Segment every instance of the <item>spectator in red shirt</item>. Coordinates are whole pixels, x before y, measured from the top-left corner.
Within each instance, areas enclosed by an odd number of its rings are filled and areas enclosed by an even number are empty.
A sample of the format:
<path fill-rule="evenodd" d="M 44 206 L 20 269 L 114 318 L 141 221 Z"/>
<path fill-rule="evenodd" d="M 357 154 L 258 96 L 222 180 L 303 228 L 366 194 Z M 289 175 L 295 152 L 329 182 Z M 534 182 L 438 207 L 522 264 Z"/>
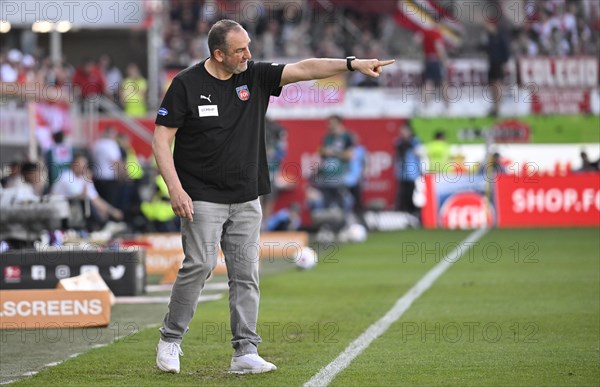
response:
<path fill-rule="evenodd" d="M 86 99 L 94 98 L 95 96 L 105 94 L 106 84 L 102 70 L 92 59 L 88 58 L 83 61 L 83 63 L 76 70 L 73 79 L 73 84 L 78 88 L 81 98 L 85 100 Z"/>
<path fill-rule="evenodd" d="M 443 92 L 445 88 L 444 74 L 447 56 L 441 31 L 435 26 L 430 29 L 423 30 L 418 38 L 420 38 L 424 55 L 424 67 L 422 93 L 422 102 L 426 108 L 429 102 L 428 95 L 431 90 L 435 90 L 435 99 L 438 100 L 440 94 L 447 107 L 448 100 Z"/>

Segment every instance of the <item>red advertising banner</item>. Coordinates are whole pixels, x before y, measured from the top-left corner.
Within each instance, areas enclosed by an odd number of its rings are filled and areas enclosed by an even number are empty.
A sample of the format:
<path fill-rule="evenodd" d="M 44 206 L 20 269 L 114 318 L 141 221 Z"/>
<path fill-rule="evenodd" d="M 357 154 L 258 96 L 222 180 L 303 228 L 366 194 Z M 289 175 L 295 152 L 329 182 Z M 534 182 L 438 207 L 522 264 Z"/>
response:
<path fill-rule="evenodd" d="M 393 206 L 396 189 L 396 181 L 394 175 L 394 141 L 398 134 L 398 129 L 403 121 L 399 119 L 346 119 L 343 123 L 347 129 L 357 135 L 359 144 L 366 148 L 366 163 L 364 173 L 362 202 L 366 204 L 374 200 L 383 200 L 388 208 Z M 287 188 L 279 192 L 278 207 L 286 206 L 293 202 L 302 204 L 306 203 L 306 194 L 312 174 L 318 169 L 320 161 L 318 150 L 322 140 L 327 130 L 327 120 L 277 120 L 287 131 L 288 151 L 281 168 L 281 178 Z"/>
<path fill-rule="evenodd" d="M 530 100 L 532 114 L 579 114 L 592 112 L 591 99 L 591 90 L 598 87 L 599 72 L 598 63 L 598 58 L 592 57 L 566 57 L 562 58 L 544 57 L 519 58 L 519 78 L 520 84 L 528 88 L 533 86 L 533 93 Z"/>
<path fill-rule="evenodd" d="M 518 62 L 520 84 L 527 87 L 533 87 L 533 92 L 531 96 L 532 114 L 572 114 L 591 113 L 591 92 L 599 85 L 599 62 L 597 57 L 583 57 L 540 57 L 520 58 Z"/>
<path fill-rule="evenodd" d="M 481 175 L 458 175 L 450 179 L 436 179 L 436 175 L 426 175 L 427 202 L 422 212 L 422 221 L 425 228 L 470 229 L 484 227 L 545 227 L 600 226 L 600 174 L 591 172 L 563 176 L 533 175 L 526 176 L 508 175 L 498 175 L 492 180 L 486 179 Z"/>
<path fill-rule="evenodd" d="M 497 226 L 502 227 L 525 227 L 536 226 L 540 227 L 565 226 L 600 226 L 600 173 L 582 173 L 565 176 L 524 176 L 520 177 L 511 175 L 497 176 L 495 199 L 497 211 Z"/>
<path fill-rule="evenodd" d="M 422 210 L 422 223 L 425 228 L 468 229 L 473 229 L 487 227 L 493 227 L 496 223 L 496 213 L 493 202 L 490 198 L 490 182 L 480 174 L 458 173 L 451 176 L 429 174 L 425 175 L 426 194 L 427 198 L 426 203 Z"/>
<path fill-rule="evenodd" d="M 585 114 L 592 113 L 591 94 L 593 90 L 582 88 L 543 88 L 533 92 L 531 96 L 532 113 L 545 115 L 548 114 Z"/>
<path fill-rule="evenodd" d="M 531 57 L 529 58 L 520 58 L 518 63 L 519 69 L 519 77 L 521 85 L 535 84 L 539 88 L 549 87 L 564 88 L 593 88 L 598 86 L 599 78 L 599 62 L 597 57 Z"/>

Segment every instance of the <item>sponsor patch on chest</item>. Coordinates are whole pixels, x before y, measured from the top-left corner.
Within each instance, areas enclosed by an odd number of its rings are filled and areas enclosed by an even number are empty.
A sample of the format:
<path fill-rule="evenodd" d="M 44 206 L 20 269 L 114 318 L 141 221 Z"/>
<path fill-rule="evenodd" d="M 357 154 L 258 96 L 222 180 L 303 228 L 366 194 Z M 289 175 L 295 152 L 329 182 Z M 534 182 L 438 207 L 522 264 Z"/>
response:
<path fill-rule="evenodd" d="M 200 105 L 198 106 L 199 112 L 199 116 L 202 117 L 219 116 L 218 110 L 218 106 L 216 105 Z"/>

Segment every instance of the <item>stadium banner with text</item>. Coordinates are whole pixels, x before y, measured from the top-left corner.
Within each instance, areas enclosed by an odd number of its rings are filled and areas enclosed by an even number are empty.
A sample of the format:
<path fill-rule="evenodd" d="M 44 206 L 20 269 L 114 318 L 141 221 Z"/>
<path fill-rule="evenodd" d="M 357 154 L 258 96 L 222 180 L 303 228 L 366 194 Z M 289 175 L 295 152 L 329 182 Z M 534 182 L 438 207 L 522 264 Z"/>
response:
<path fill-rule="evenodd" d="M 156 274 L 162 274 L 169 270 L 175 263 L 179 264 L 184 260 L 184 255 L 180 233 L 152 233 L 140 235 L 135 241 L 129 241 L 125 243 L 125 247 L 134 246 L 138 246 L 146 249 L 146 273 L 151 275 Z"/>
<path fill-rule="evenodd" d="M 531 96 L 531 114 L 588 114 L 594 112 L 592 108 L 594 94 L 599 84 L 599 62 L 597 57 L 583 57 L 534 57 L 520 58 L 518 62 L 518 78 L 521 85 L 534 85 L 534 91 Z"/>
<path fill-rule="evenodd" d="M 520 176 L 502 175 L 497 178 L 496 187 L 498 227 L 533 227 L 572 226 L 600 226 L 600 173 L 589 173 L 581 173 L 564 176 Z"/>
<path fill-rule="evenodd" d="M 111 307 L 111 292 L 106 290 L 102 291 L 72 291 L 54 289 L 50 290 L 0 290 L 0 329 L 5 330 L 39 328 L 37 329 L 81 328 L 106 326 L 110 323 Z"/>
<path fill-rule="evenodd" d="M 518 74 L 519 80 L 521 85 L 534 84 L 540 88 L 594 88 L 599 86 L 599 62 L 597 57 L 585 56 L 578 57 L 526 57 L 518 59 Z"/>
<path fill-rule="evenodd" d="M 422 221 L 425 228 L 469 229 L 495 226 L 500 228 L 509 227 L 573 227 L 600 226 L 600 173 L 589 172 L 569 174 L 560 176 L 532 174 L 512 175 L 499 175 L 492 178 L 477 174 L 460 174 L 452 177 L 429 174 L 425 177 L 427 200 L 422 212 Z"/>
<path fill-rule="evenodd" d="M 429 174 L 425 175 L 426 203 L 422 210 L 422 221 L 424 228 L 469 229 L 491 227 L 496 224 L 496 216 L 490 182 L 482 174 L 458 173 L 453 175 Z"/>
<path fill-rule="evenodd" d="M 577 88 L 541 88 L 531 95 L 531 112 L 538 115 L 559 114 L 589 114 L 593 113 L 592 106 L 593 89 Z"/>
<path fill-rule="evenodd" d="M 177 233 L 153 233 L 141 235 L 135 240 L 124 242 L 123 246 L 128 247 L 143 247 L 146 251 L 146 274 L 163 274 L 178 270 L 185 257 L 181 239 L 181 234 Z M 263 232 L 261 234 L 258 248 L 261 259 L 289 258 L 294 256 L 303 246 L 307 246 L 309 241 L 308 234 L 304 232 Z M 214 271 L 221 274 L 226 272 L 224 256 L 219 246 L 216 246 L 218 257 L 217 266 Z"/>

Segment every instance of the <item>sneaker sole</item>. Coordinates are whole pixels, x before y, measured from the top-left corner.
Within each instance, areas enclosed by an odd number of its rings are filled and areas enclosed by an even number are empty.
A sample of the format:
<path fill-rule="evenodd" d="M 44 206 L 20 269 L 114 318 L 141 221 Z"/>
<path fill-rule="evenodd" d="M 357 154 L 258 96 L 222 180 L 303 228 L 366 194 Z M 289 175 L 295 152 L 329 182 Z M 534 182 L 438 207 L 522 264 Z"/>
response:
<path fill-rule="evenodd" d="M 264 367 L 260 367 L 260 368 L 249 369 L 235 370 L 232 369 L 228 370 L 228 373 L 233 374 L 255 374 L 271 372 L 277 370 L 277 368 Z"/>
<path fill-rule="evenodd" d="M 180 370 L 171 368 L 168 367 L 163 365 L 159 360 L 157 356 L 156 362 L 157 368 L 162 371 L 168 373 L 173 373 L 177 374 L 181 371 Z M 158 353 L 158 350 L 157 351 Z"/>
<path fill-rule="evenodd" d="M 179 370 L 174 369 L 170 369 L 161 365 L 157 360 L 157 368 L 162 371 L 167 373 L 171 373 L 178 374 L 179 372 Z"/>

